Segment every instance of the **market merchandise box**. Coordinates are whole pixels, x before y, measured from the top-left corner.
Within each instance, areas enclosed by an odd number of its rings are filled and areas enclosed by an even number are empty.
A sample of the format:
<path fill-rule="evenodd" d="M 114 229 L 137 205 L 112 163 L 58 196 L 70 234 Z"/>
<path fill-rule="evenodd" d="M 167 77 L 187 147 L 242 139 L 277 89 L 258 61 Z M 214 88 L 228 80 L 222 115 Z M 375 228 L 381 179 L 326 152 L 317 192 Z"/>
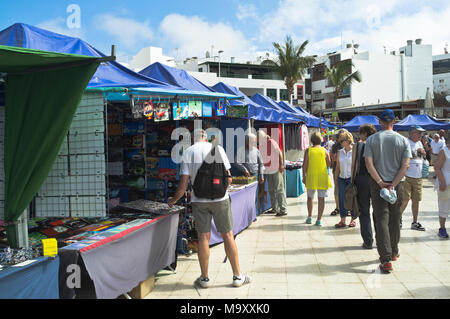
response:
<path fill-rule="evenodd" d="M 240 176 L 236 177 L 232 177 L 232 184 L 248 184 L 252 183 L 256 181 L 256 176 L 252 176 L 248 177 L 244 176 Z"/>
<path fill-rule="evenodd" d="M 153 289 L 155 284 L 155 276 L 153 275 L 143 281 L 137 286 L 131 290 L 128 294 L 131 298 L 136 299 L 142 299 L 146 297 Z"/>

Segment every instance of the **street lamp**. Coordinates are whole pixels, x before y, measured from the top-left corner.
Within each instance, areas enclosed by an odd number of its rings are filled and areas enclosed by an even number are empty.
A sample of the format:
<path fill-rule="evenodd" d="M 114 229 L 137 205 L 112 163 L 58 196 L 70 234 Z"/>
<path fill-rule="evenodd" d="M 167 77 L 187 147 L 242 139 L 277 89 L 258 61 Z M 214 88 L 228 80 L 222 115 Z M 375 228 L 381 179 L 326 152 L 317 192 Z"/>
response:
<path fill-rule="evenodd" d="M 220 54 L 224 52 L 223 50 L 219 50 L 218 52 L 219 64 L 219 79 L 221 77 L 220 68 Z"/>

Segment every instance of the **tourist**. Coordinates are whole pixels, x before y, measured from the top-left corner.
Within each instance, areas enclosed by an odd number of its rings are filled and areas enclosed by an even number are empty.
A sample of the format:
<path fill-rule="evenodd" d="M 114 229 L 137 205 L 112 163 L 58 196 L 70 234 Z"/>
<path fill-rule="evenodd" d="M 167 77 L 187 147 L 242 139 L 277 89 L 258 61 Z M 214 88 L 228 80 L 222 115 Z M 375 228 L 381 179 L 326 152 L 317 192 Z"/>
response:
<path fill-rule="evenodd" d="M 265 172 L 268 184 L 268 189 L 272 206 L 272 213 L 275 213 L 277 217 L 283 216 L 287 215 L 286 190 L 284 175 L 283 176 L 284 168 L 284 161 L 282 152 L 279 147 L 277 142 L 273 139 L 261 128 L 258 132 L 258 143 L 260 152 L 263 160 Z"/>
<path fill-rule="evenodd" d="M 444 147 L 444 142 L 440 137 L 440 135 L 436 133 L 436 134 L 433 135 L 433 139 L 430 144 L 431 148 L 431 157 L 432 163 L 429 164 L 434 166 L 437 156 L 442 148 Z"/>
<path fill-rule="evenodd" d="M 191 195 L 192 211 L 198 235 L 198 255 L 201 271 L 201 276 L 196 280 L 196 284 L 203 288 L 208 288 L 212 284 L 209 278 L 208 269 L 210 252 L 209 245 L 211 234 L 211 222 L 213 217 L 217 229 L 223 238 L 226 255 L 230 262 L 232 268 L 233 276 L 232 284 L 237 287 L 250 283 L 251 277 L 241 273 L 239 263 L 238 252 L 233 233 L 233 221 L 231 211 L 231 206 L 229 196 L 226 190 L 224 197 L 212 200 L 200 197 L 193 191 Z M 184 194 L 188 186 L 189 179 L 193 185 L 199 170 L 208 155 L 212 152 L 213 145 L 207 141 L 207 135 L 205 131 L 201 129 L 194 130 L 194 144 L 184 151 L 182 163 L 180 169 L 180 180 L 179 185 L 173 197 L 168 199 L 168 204 L 172 207 Z M 229 170 L 231 166 L 224 150 L 220 145 L 216 145 L 219 152 L 215 155 L 215 159 L 219 158 L 224 165 L 228 175 L 228 187 L 232 180 Z"/>
<path fill-rule="evenodd" d="M 446 131 L 444 129 L 440 129 L 438 133 L 439 134 L 439 138 L 445 143 L 446 143 L 446 139 L 445 137 Z"/>
<path fill-rule="evenodd" d="M 335 143 L 334 138 L 331 134 L 330 136 L 328 136 L 329 141 L 328 141 L 327 145 L 327 149 L 330 154 L 332 147 Z"/>
<path fill-rule="evenodd" d="M 307 200 L 308 216 L 305 223 L 312 224 L 312 215 L 314 194 L 317 190 L 318 196 L 318 216 L 315 225 L 318 226 L 322 226 L 321 220 L 325 205 L 325 200 L 324 198 L 328 196 L 328 189 L 331 188 L 331 184 L 328 173 L 328 169 L 331 165 L 331 160 L 329 154 L 325 148 L 321 147 L 321 135 L 318 131 L 311 135 L 311 140 L 312 146 L 307 149 L 305 153 L 302 170 L 303 176 L 303 182 L 307 189 Z"/>
<path fill-rule="evenodd" d="M 339 214 L 339 199 L 338 186 L 337 175 L 335 174 L 336 166 L 336 158 L 339 151 L 342 147 L 340 143 L 338 142 L 339 140 L 340 135 L 345 132 L 349 132 L 345 129 L 340 129 L 336 135 L 336 138 L 335 138 L 337 142 L 333 145 L 330 152 L 330 156 L 332 164 L 333 181 L 334 189 L 334 198 L 336 206 L 335 210 L 331 213 L 331 216 L 335 216 L 335 215 Z"/>
<path fill-rule="evenodd" d="M 339 200 L 340 222 L 335 225 L 336 228 L 341 228 L 346 227 L 346 219 L 348 212 L 345 208 L 344 204 L 345 194 L 345 190 L 347 186 L 351 184 L 352 151 L 353 137 L 350 132 L 345 132 L 340 135 L 338 142 L 342 145 L 342 149 L 340 149 L 336 158 L 336 166 L 335 175 L 338 176 L 338 196 Z M 349 222 L 349 227 L 355 227 L 356 223 L 354 219 L 354 211 L 351 211 L 352 218 L 350 224 Z"/>
<path fill-rule="evenodd" d="M 431 164 L 431 151 L 430 142 L 428 136 L 429 135 L 425 135 L 427 134 L 423 135 L 421 141 L 425 151 L 426 155 L 426 157 L 425 157 L 429 164 L 430 162 Z"/>
<path fill-rule="evenodd" d="M 357 199 L 359 212 L 360 230 L 361 236 L 363 240 L 363 244 L 362 247 L 366 249 L 373 249 L 373 241 L 372 222 L 370 212 L 370 176 L 365 164 L 364 150 L 366 141 L 368 137 L 376 133 L 377 131 L 374 125 L 370 124 L 365 124 L 360 126 L 358 131 L 360 140 L 353 149 L 354 149 L 352 158 L 352 176 L 355 175 L 354 183 L 357 188 Z M 357 171 L 353 172 L 355 165 L 356 158 L 359 153 L 360 155 Z"/>
<path fill-rule="evenodd" d="M 370 183 L 371 195 L 376 233 L 376 243 L 379 256 L 381 270 L 385 272 L 393 271 L 391 260 L 396 260 L 399 256 L 400 222 L 403 187 L 402 181 L 408 169 L 411 156 L 411 150 L 407 139 L 393 130 L 395 120 L 395 116 L 392 110 L 388 109 L 381 112 L 379 116 L 379 122 L 382 130 L 374 134 L 367 139 L 364 154 L 368 171 L 372 179 Z M 395 199 L 395 192 L 397 197 L 396 201 L 392 203 L 382 198 L 380 191 L 383 189 L 388 189 L 391 199 Z"/>
<path fill-rule="evenodd" d="M 411 198 L 411 208 L 413 217 L 413 221 L 411 225 L 411 229 L 421 231 L 425 231 L 425 229 L 418 221 L 419 203 L 422 199 L 422 179 L 423 159 L 427 156 L 421 141 L 421 134 L 426 131 L 420 126 L 415 125 L 410 127 L 408 141 L 410 145 L 412 155 L 404 184 L 403 203 L 401 207 L 401 215 L 405 210 Z M 402 219 L 400 219 L 400 228 L 402 228 Z"/>
<path fill-rule="evenodd" d="M 260 184 L 264 183 L 264 165 L 259 151 L 257 148 L 257 139 L 256 134 L 250 133 L 245 136 L 245 147 L 240 148 L 237 153 L 235 160 L 234 166 L 240 174 L 248 177 L 253 176 L 257 176 Z M 239 157 L 242 156 L 242 158 Z"/>
<path fill-rule="evenodd" d="M 440 225 L 438 236 L 442 238 L 449 238 L 448 234 L 445 227 L 445 222 L 450 210 L 450 149 L 449 151 L 450 143 L 450 133 L 447 131 L 445 139 L 446 140 L 446 144 L 443 148 L 438 154 L 435 166 L 435 170 L 437 178 L 435 185 L 435 190 L 437 190 L 438 196 L 439 221 Z"/>

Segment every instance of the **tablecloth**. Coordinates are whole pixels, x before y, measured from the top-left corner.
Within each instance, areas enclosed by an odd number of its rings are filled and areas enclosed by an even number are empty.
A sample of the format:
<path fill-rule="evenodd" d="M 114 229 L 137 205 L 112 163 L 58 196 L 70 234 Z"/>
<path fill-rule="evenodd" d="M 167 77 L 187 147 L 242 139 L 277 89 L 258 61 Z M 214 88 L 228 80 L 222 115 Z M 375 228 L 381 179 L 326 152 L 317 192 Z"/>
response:
<path fill-rule="evenodd" d="M 249 226 L 256 218 L 256 201 L 257 182 L 247 185 L 242 189 L 234 192 L 230 192 L 231 208 L 233 219 L 233 234 L 236 235 Z M 210 245 L 212 245 L 223 242 L 223 240 L 220 234 L 217 230 L 213 219 L 211 232 Z"/>
<path fill-rule="evenodd" d="M 304 186 L 302 180 L 302 169 L 293 169 L 291 170 L 286 170 L 286 196 L 289 197 L 298 197 L 304 193 Z"/>
<path fill-rule="evenodd" d="M 57 256 L 54 258 L 42 257 L 33 262 L 23 266 L 13 266 L 3 270 L 0 270 L 0 299 L 59 299 L 58 279 L 59 257 Z"/>

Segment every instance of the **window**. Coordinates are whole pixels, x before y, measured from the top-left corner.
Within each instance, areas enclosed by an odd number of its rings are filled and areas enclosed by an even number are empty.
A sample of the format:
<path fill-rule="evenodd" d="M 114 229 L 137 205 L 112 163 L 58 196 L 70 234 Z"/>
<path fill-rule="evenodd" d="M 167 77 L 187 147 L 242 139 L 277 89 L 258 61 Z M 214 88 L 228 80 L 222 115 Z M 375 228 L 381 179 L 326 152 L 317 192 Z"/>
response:
<path fill-rule="evenodd" d="M 330 65 L 331 68 L 341 60 L 341 56 L 342 55 L 339 54 L 330 56 L 329 55 Z"/>
<path fill-rule="evenodd" d="M 301 85 L 297 85 L 297 98 L 298 100 L 302 100 L 304 99 L 303 94 L 303 86 Z"/>
<path fill-rule="evenodd" d="M 325 65 L 323 64 L 321 64 L 314 67 L 312 74 L 312 79 L 313 81 L 322 80 L 325 78 Z"/>
<path fill-rule="evenodd" d="M 444 59 L 446 60 L 433 61 L 433 74 L 439 74 L 446 73 L 450 73 L 450 59 Z"/>
<path fill-rule="evenodd" d="M 439 82 L 440 83 L 444 83 L 444 79 L 440 79 Z"/>
<path fill-rule="evenodd" d="M 290 100 L 288 94 L 288 90 L 286 89 L 280 89 L 280 100 L 284 101 L 288 101 Z"/>
<path fill-rule="evenodd" d="M 277 90 L 275 89 L 267 89 L 267 96 L 274 100 L 277 100 Z"/>

